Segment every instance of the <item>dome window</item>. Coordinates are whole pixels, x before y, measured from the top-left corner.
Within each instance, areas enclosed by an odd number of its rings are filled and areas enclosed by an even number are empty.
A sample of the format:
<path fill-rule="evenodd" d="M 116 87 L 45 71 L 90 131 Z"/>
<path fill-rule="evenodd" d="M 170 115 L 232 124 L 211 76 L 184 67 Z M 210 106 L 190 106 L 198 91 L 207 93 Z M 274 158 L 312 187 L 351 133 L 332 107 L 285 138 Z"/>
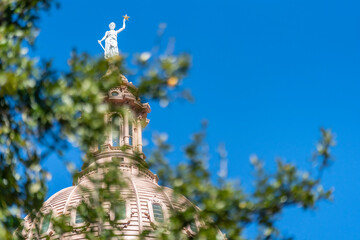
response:
<path fill-rule="evenodd" d="M 148 203 L 148 209 L 149 211 L 147 215 L 152 225 L 153 224 L 163 224 L 168 217 L 167 206 L 163 203 L 161 199 L 160 199 L 155 195 Z"/>
<path fill-rule="evenodd" d="M 118 96 L 120 94 L 116 91 L 112 91 L 114 92 L 111 92 L 111 96 Z"/>
<path fill-rule="evenodd" d="M 129 202 L 125 200 L 119 200 L 119 201 L 111 203 L 110 210 L 110 221 L 114 221 L 118 223 L 124 223 L 128 224 L 132 216 L 132 213 L 130 213 L 131 207 Z"/>
<path fill-rule="evenodd" d="M 46 214 L 42 220 L 40 232 L 41 235 L 46 234 L 48 232 L 50 224 L 52 214 L 51 213 L 47 213 L 49 214 Z"/>
<path fill-rule="evenodd" d="M 115 147 L 119 147 L 120 145 L 120 136 L 121 120 L 120 116 L 118 114 L 114 114 L 112 118 L 112 127 L 111 131 L 112 137 L 112 146 Z"/>
<path fill-rule="evenodd" d="M 163 210 L 161 205 L 157 203 L 153 203 L 152 205 L 153 211 L 154 220 L 157 222 L 162 223 L 164 222 L 164 215 Z"/>
<path fill-rule="evenodd" d="M 126 205 L 125 201 L 120 201 L 115 204 L 114 204 L 112 208 L 114 215 L 113 220 L 125 220 L 127 216 L 126 213 Z"/>
<path fill-rule="evenodd" d="M 133 145 L 133 125 L 130 121 L 129 124 L 129 145 Z"/>
<path fill-rule="evenodd" d="M 190 229 L 193 233 L 197 233 L 198 232 L 198 228 L 195 220 L 193 220 L 189 225 Z"/>
<path fill-rule="evenodd" d="M 84 212 L 84 206 L 82 206 L 80 201 L 76 203 L 72 206 L 71 215 L 71 221 L 74 227 L 80 227 L 84 225 L 85 225 L 85 219 L 81 214 L 81 212 Z M 80 211 L 80 208 L 82 208 L 82 211 Z"/>
<path fill-rule="evenodd" d="M 82 216 L 81 215 L 77 209 L 75 217 L 75 224 L 83 224 L 84 222 L 84 220 Z"/>

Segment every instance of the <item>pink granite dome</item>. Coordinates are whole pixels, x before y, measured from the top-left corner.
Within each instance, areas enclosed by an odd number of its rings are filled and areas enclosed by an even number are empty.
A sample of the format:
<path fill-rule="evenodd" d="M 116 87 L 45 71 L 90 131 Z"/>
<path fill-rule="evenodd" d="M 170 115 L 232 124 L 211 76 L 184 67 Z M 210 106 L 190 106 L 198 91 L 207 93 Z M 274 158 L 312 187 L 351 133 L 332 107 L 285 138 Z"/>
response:
<path fill-rule="evenodd" d="M 125 158 L 124 162 L 120 164 L 119 168 L 123 173 L 123 177 L 127 183 L 127 187 L 120 190 L 121 196 L 125 201 L 126 211 L 126 217 L 118 222 L 121 230 L 117 233 L 125 239 L 137 239 L 143 230 L 152 229 L 153 224 L 162 224 L 157 222 L 153 207 L 160 208 L 163 213 L 164 222 L 168 219 L 171 209 L 175 209 L 179 210 L 192 204 L 185 197 L 173 198 L 173 191 L 166 187 L 162 187 L 157 184 L 157 176 L 146 169 L 139 169 L 136 165 L 132 164 Z M 79 178 L 79 184 L 61 190 L 53 195 L 44 203 L 42 212 L 46 213 L 52 211 L 52 217 L 56 217 L 62 215 L 66 215 L 71 217 L 71 223 L 74 228 L 72 232 L 64 234 L 61 238 L 65 239 L 85 239 L 84 234 L 76 229 L 81 227 L 85 224 L 76 224 L 76 207 L 83 199 L 83 187 L 90 189 L 92 188 L 88 176 L 99 174 L 97 170 L 93 170 Z M 26 221 L 26 226 L 28 230 L 28 239 L 32 239 L 33 235 L 33 231 L 29 231 L 35 226 L 27 216 Z M 59 236 L 52 230 L 51 223 L 43 236 L 52 236 L 57 239 Z M 188 231 L 190 235 L 192 231 L 189 226 Z"/>

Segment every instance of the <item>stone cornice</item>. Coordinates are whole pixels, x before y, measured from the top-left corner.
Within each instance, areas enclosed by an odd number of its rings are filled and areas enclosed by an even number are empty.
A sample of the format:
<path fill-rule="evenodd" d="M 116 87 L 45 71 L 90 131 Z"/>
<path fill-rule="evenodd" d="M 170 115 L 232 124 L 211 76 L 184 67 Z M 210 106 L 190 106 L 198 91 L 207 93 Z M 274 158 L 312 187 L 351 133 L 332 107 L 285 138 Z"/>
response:
<path fill-rule="evenodd" d="M 134 159 L 136 158 L 133 154 L 129 153 L 119 150 L 113 150 L 109 151 L 103 151 L 94 155 L 95 159 L 95 162 L 91 164 L 86 168 L 79 173 L 78 179 L 76 184 L 83 182 L 88 176 L 92 175 L 101 174 L 101 171 L 97 170 L 102 169 L 102 165 L 111 162 L 115 158 L 123 160 L 118 163 L 118 168 L 123 172 L 125 172 L 131 175 L 141 176 L 146 178 L 150 180 L 155 183 L 158 183 L 158 176 L 150 171 L 146 166 L 144 166 L 145 162 L 144 159 L 139 158 L 138 161 Z"/>

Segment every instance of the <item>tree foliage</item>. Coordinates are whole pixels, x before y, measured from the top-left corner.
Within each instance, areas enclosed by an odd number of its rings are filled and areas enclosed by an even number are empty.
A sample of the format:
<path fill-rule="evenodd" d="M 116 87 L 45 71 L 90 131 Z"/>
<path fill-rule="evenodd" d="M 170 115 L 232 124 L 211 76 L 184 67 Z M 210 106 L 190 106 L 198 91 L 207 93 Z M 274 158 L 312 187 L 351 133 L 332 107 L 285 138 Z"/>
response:
<path fill-rule="evenodd" d="M 69 72 L 60 72 L 52 66 L 51 61 L 40 62 L 28 55 L 28 49 L 33 47 L 37 33 L 37 22 L 42 11 L 46 11 L 56 4 L 49 0 L 2 0 L 0 4 L 0 173 L 0 239 L 22 238 L 22 218 L 27 214 L 36 219 L 47 193 L 46 181 L 49 175 L 41 166 L 41 162 L 54 153 L 61 157 L 71 144 L 75 144 L 85 153 L 96 143 L 106 129 L 102 116 L 111 109 L 104 103 L 101 93 L 118 83 L 118 72 L 128 72 L 124 58 L 120 57 L 106 61 L 102 59 L 95 59 L 88 55 L 74 52 L 68 62 Z M 255 173 L 255 184 L 253 192 L 249 192 L 223 178 L 214 181 L 205 163 L 208 155 L 204 150 L 205 128 L 193 135 L 193 140 L 184 150 L 186 161 L 173 168 L 165 158 L 171 146 L 158 136 L 154 137 L 155 147 L 150 156 L 149 164 L 158 174 L 163 184 L 174 189 L 174 194 L 187 196 L 194 204 L 181 211 L 172 211 L 170 219 L 165 225 L 154 228 L 151 234 L 155 234 L 160 239 L 185 239 L 190 237 L 182 230 L 194 221 L 194 215 L 201 228 L 190 238 L 199 239 L 223 239 L 222 231 L 228 239 L 243 239 L 245 229 L 255 224 L 259 229 L 258 239 L 271 239 L 286 238 L 276 226 L 276 221 L 286 207 L 295 206 L 305 209 L 314 209 L 320 200 L 327 200 L 331 198 L 331 191 L 323 188 L 321 184 L 322 171 L 329 166 L 331 161 L 330 148 L 335 144 L 330 130 L 321 130 L 321 136 L 314 159 L 316 167 L 310 171 L 301 171 L 295 165 L 278 160 L 276 170 L 270 173 L 265 170 L 263 162 L 255 157 L 251 158 Z M 190 97 L 188 93 L 180 88 L 179 83 L 186 76 L 190 66 L 190 55 L 154 54 L 145 53 L 136 57 L 139 97 L 166 102 L 173 100 L 174 96 Z M 114 162 L 106 166 L 108 170 L 99 186 L 99 179 L 91 179 L 96 187 L 79 208 L 82 216 L 88 223 L 85 228 L 94 225 L 103 230 L 100 237 L 92 231 L 85 232 L 88 239 L 108 239 L 115 236 L 113 230 L 117 228 L 102 205 L 121 198 L 111 189 L 123 186 L 121 175 L 116 169 L 118 164 Z M 73 230 L 66 216 L 52 219 L 55 232 L 58 236 Z M 92 161 L 91 155 L 87 154 L 88 158 L 83 159 L 86 167 Z M 149 168 L 139 161 L 139 167 Z M 112 228 L 103 228 L 107 224 L 111 224 Z M 150 233 L 145 231 L 143 237 Z"/>

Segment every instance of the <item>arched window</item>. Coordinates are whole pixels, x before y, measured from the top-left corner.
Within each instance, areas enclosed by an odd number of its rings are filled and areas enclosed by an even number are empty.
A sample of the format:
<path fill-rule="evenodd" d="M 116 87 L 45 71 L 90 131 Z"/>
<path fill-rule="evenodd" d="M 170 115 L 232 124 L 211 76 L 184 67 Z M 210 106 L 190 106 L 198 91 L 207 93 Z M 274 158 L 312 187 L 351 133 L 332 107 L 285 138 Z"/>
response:
<path fill-rule="evenodd" d="M 112 145 L 113 147 L 117 147 L 120 146 L 120 137 L 121 123 L 121 119 L 119 115 L 117 114 L 116 114 L 112 116 L 112 126 L 111 130 L 112 138 Z"/>
<path fill-rule="evenodd" d="M 80 224 L 84 223 L 84 219 L 83 218 L 80 214 L 78 210 L 76 211 L 75 220 L 75 224 Z"/>
<path fill-rule="evenodd" d="M 154 220 L 157 222 L 163 223 L 164 221 L 164 215 L 163 210 L 161 205 L 157 203 L 153 203 L 152 206 L 153 210 Z"/>
<path fill-rule="evenodd" d="M 133 126 L 131 122 L 129 122 L 129 144 L 132 145 L 133 145 Z"/>
<path fill-rule="evenodd" d="M 189 224 L 191 225 L 189 225 L 192 232 L 197 233 L 198 231 L 198 230 L 195 220 L 194 220 Z"/>
<path fill-rule="evenodd" d="M 121 220 L 125 220 L 127 218 L 126 209 L 126 202 L 121 200 L 117 202 L 112 204 L 112 213 L 111 220 L 117 220 L 115 221 Z"/>
<path fill-rule="evenodd" d="M 112 93 L 111 91 L 111 96 L 118 96 L 120 94 L 118 92 L 114 91 Z"/>
<path fill-rule="evenodd" d="M 43 218 L 41 226 L 40 233 L 42 235 L 46 233 L 47 233 L 48 229 L 49 229 L 52 213 L 47 213 L 49 214 L 46 214 Z"/>
<path fill-rule="evenodd" d="M 87 213 L 87 210 L 83 202 L 82 201 L 78 201 L 78 202 L 71 206 L 71 224 L 75 227 L 83 227 L 86 222 L 86 217 L 83 215 Z"/>

